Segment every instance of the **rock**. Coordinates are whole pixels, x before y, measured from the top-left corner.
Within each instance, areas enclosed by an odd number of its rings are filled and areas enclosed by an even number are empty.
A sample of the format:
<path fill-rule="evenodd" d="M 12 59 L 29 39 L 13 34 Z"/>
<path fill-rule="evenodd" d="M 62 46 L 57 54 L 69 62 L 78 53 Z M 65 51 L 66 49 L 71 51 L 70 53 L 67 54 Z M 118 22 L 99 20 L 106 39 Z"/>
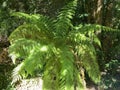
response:
<path fill-rule="evenodd" d="M 16 84 L 16 90 L 42 90 L 42 79 L 40 77 L 36 77 L 38 78 L 26 79 L 22 80 L 17 86 Z"/>

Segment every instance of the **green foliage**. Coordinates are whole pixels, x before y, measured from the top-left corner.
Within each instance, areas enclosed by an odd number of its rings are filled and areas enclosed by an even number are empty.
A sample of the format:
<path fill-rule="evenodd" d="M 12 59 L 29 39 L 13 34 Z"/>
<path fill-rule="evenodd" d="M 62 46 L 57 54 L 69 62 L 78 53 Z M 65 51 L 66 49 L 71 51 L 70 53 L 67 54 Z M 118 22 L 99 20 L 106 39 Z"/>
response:
<path fill-rule="evenodd" d="M 9 52 L 12 59 L 14 63 L 15 63 L 17 59 L 22 59 L 21 63 L 13 70 L 13 83 L 23 78 L 27 78 L 27 77 L 35 75 L 35 71 L 39 70 L 43 80 L 43 90 L 72 90 L 76 88 L 79 90 L 84 89 L 83 81 L 84 79 L 81 74 L 81 68 L 84 68 L 87 72 L 90 78 L 96 83 L 100 82 L 100 73 L 98 64 L 96 58 L 96 50 L 94 46 L 94 45 L 98 45 L 101 49 L 101 44 L 99 39 L 97 36 L 97 34 L 101 33 L 102 30 L 107 31 L 118 31 L 108 27 L 102 26 L 101 25 L 89 24 L 74 26 L 72 23 L 73 16 L 75 15 L 75 11 L 77 6 L 77 0 L 72 0 L 74 1 L 69 2 L 66 6 L 62 8 L 62 10 L 56 18 L 50 18 L 46 16 L 42 15 L 28 14 L 19 12 L 11 14 L 13 15 L 11 16 L 15 16 L 25 20 L 24 24 L 15 29 L 12 33 L 9 38 L 9 40 L 11 44 L 9 48 Z"/>
<path fill-rule="evenodd" d="M 113 22 L 113 27 L 118 28 L 120 28 L 120 16 L 119 18 L 120 14 L 120 2 L 117 0 L 115 1 L 114 14 L 115 12 L 113 20 L 114 24 Z"/>
<path fill-rule="evenodd" d="M 9 35 L 15 28 L 16 27 L 20 24 L 17 23 L 17 20 L 13 19 L 10 15 L 10 14 L 12 11 L 7 5 L 7 1 L 5 0 L 6 1 L 1 1 L 0 4 L 0 37 L 1 35 L 4 36 L 9 36 Z"/>
<path fill-rule="evenodd" d="M 120 85 L 119 87 L 120 83 L 120 79 L 119 78 L 120 72 L 119 74 L 120 66 L 119 68 L 120 64 L 119 60 L 111 60 L 108 64 L 107 62 L 105 69 L 107 70 L 103 73 L 105 73 L 102 77 L 102 79 L 101 86 L 105 88 L 104 89 L 108 90 L 112 89 L 115 90 L 119 90 Z"/>
<path fill-rule="evenodd" d="M 11 73 L 13 69 L 13 66 L 11 65 L 5 64 L 1 64 L 0 62 L 0 71 L 1 69 L 0 78 L 0 90 L 6 90 L 7 85 L 12 81 L 10 75 L 11 77 Z M 10 89 L 9 88 L 9 90 L 10 90 Z"/>

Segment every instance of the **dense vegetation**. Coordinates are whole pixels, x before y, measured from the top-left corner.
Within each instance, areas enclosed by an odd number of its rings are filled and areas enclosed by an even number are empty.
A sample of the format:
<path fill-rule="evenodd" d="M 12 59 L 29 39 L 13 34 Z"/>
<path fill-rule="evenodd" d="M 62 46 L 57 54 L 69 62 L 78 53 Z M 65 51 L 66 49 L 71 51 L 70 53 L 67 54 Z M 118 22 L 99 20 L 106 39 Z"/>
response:
<path fill-rule="evenodd" d="M 119 0 L 96 0 L 92 1 L 88 0 L 26 0 L 28 1 L 22 0 L 18 1 L 14 0 L 1 0 L 0 3 L 0 67 L 2 74 L 0 74 L 0 80 L 2 81 L 0 84 L 0 89 L 6 89 L 8 90 L 13 87 L 22 79 L 36 77 L 41 77 L 43 80 L 43 90 L 80 90 L 84 89 L 89 82 L 93 82 L 106 90 L 112 89 L 115 90 L 120 90 L 120 77 L 119 79 L 120 71 L 120 16 L 120 4 Z"/>

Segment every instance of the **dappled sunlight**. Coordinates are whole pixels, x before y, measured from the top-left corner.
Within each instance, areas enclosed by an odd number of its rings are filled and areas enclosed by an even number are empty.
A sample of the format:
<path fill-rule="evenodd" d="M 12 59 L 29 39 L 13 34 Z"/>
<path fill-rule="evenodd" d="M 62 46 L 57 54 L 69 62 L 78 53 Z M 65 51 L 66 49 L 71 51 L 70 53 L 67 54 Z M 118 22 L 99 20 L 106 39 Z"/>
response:
<path fill-rule="evenodd" d="M 49 49 L 48 48 L 47 46 L 43 46 L 43 48 L 42 46 L 40 50 L 44 52 L 45 52 Z"/>
<path fill-rule="evenodd" d="M 120 39 L 120 16 L 119 18 L 120 5 L 119 0 L 36 0 L 9 0 L 0 0 L 0 72 L 0 90 L 100 90 L 113 90 L 117 90 L 119 87 L 119 75 L 120 61 L 119 63 L 120 55 L 120 47 L 119 43 Z"/>
<path fill-rule="evenodd" d="M 27 79 L 25 79 L 20 82 L 20 84 L 16 85 L 16 89 L 19 90 L 42 90 L 42 86 L 43 82 L 41 78 L 39 77 L 35 78 Z"/>

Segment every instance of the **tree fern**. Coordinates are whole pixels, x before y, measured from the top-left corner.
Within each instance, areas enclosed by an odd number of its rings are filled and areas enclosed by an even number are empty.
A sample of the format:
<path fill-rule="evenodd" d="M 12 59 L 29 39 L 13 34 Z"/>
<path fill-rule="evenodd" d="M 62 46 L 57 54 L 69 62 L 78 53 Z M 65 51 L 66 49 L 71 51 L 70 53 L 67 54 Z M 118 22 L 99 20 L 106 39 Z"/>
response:
<path fill-rule="evenodd" d="M 62 10 L 56 18 L 52 19 L 46 16 L 40 15 L 31 15 L 19 12 L 13 14 L 11 15 L 16 16 L 24 19 L 25 23 L 13 31 L 9 38 L 11 44 L 9 48 L 9 52 L 14 62 L 15 62 L 17 58 L 21 58 L 22 62 L 13 70 L 13 83 L 14 83 L 18 80 L 34 75 L 36 70 L 39 70 L 43 80 L 43 90 L 73 90 L 75 89 L 80 90 L 84 89 L 84 77 L 81 73 L 81 68 L 86 70 L 90 78 L 96 83 L 100 82 L 100 73 L 98 64 L 96 58 L 96 53 L 94 45 L 95 44 L 99 45 L 101 48 L 101 44 L 100 41 L 97 37 L 96 32 L 103 29 L 106 30 L 114 31 L 114 29 L 108 28 L 104 26 L 96 25 L 91 25 L 87 24 L 83 26 L 83 25 L 74 26 L 71 21 L 73 18 L 77 4 L 77 0 L 73 0 L 64 7 L 63 6 Z"/>

